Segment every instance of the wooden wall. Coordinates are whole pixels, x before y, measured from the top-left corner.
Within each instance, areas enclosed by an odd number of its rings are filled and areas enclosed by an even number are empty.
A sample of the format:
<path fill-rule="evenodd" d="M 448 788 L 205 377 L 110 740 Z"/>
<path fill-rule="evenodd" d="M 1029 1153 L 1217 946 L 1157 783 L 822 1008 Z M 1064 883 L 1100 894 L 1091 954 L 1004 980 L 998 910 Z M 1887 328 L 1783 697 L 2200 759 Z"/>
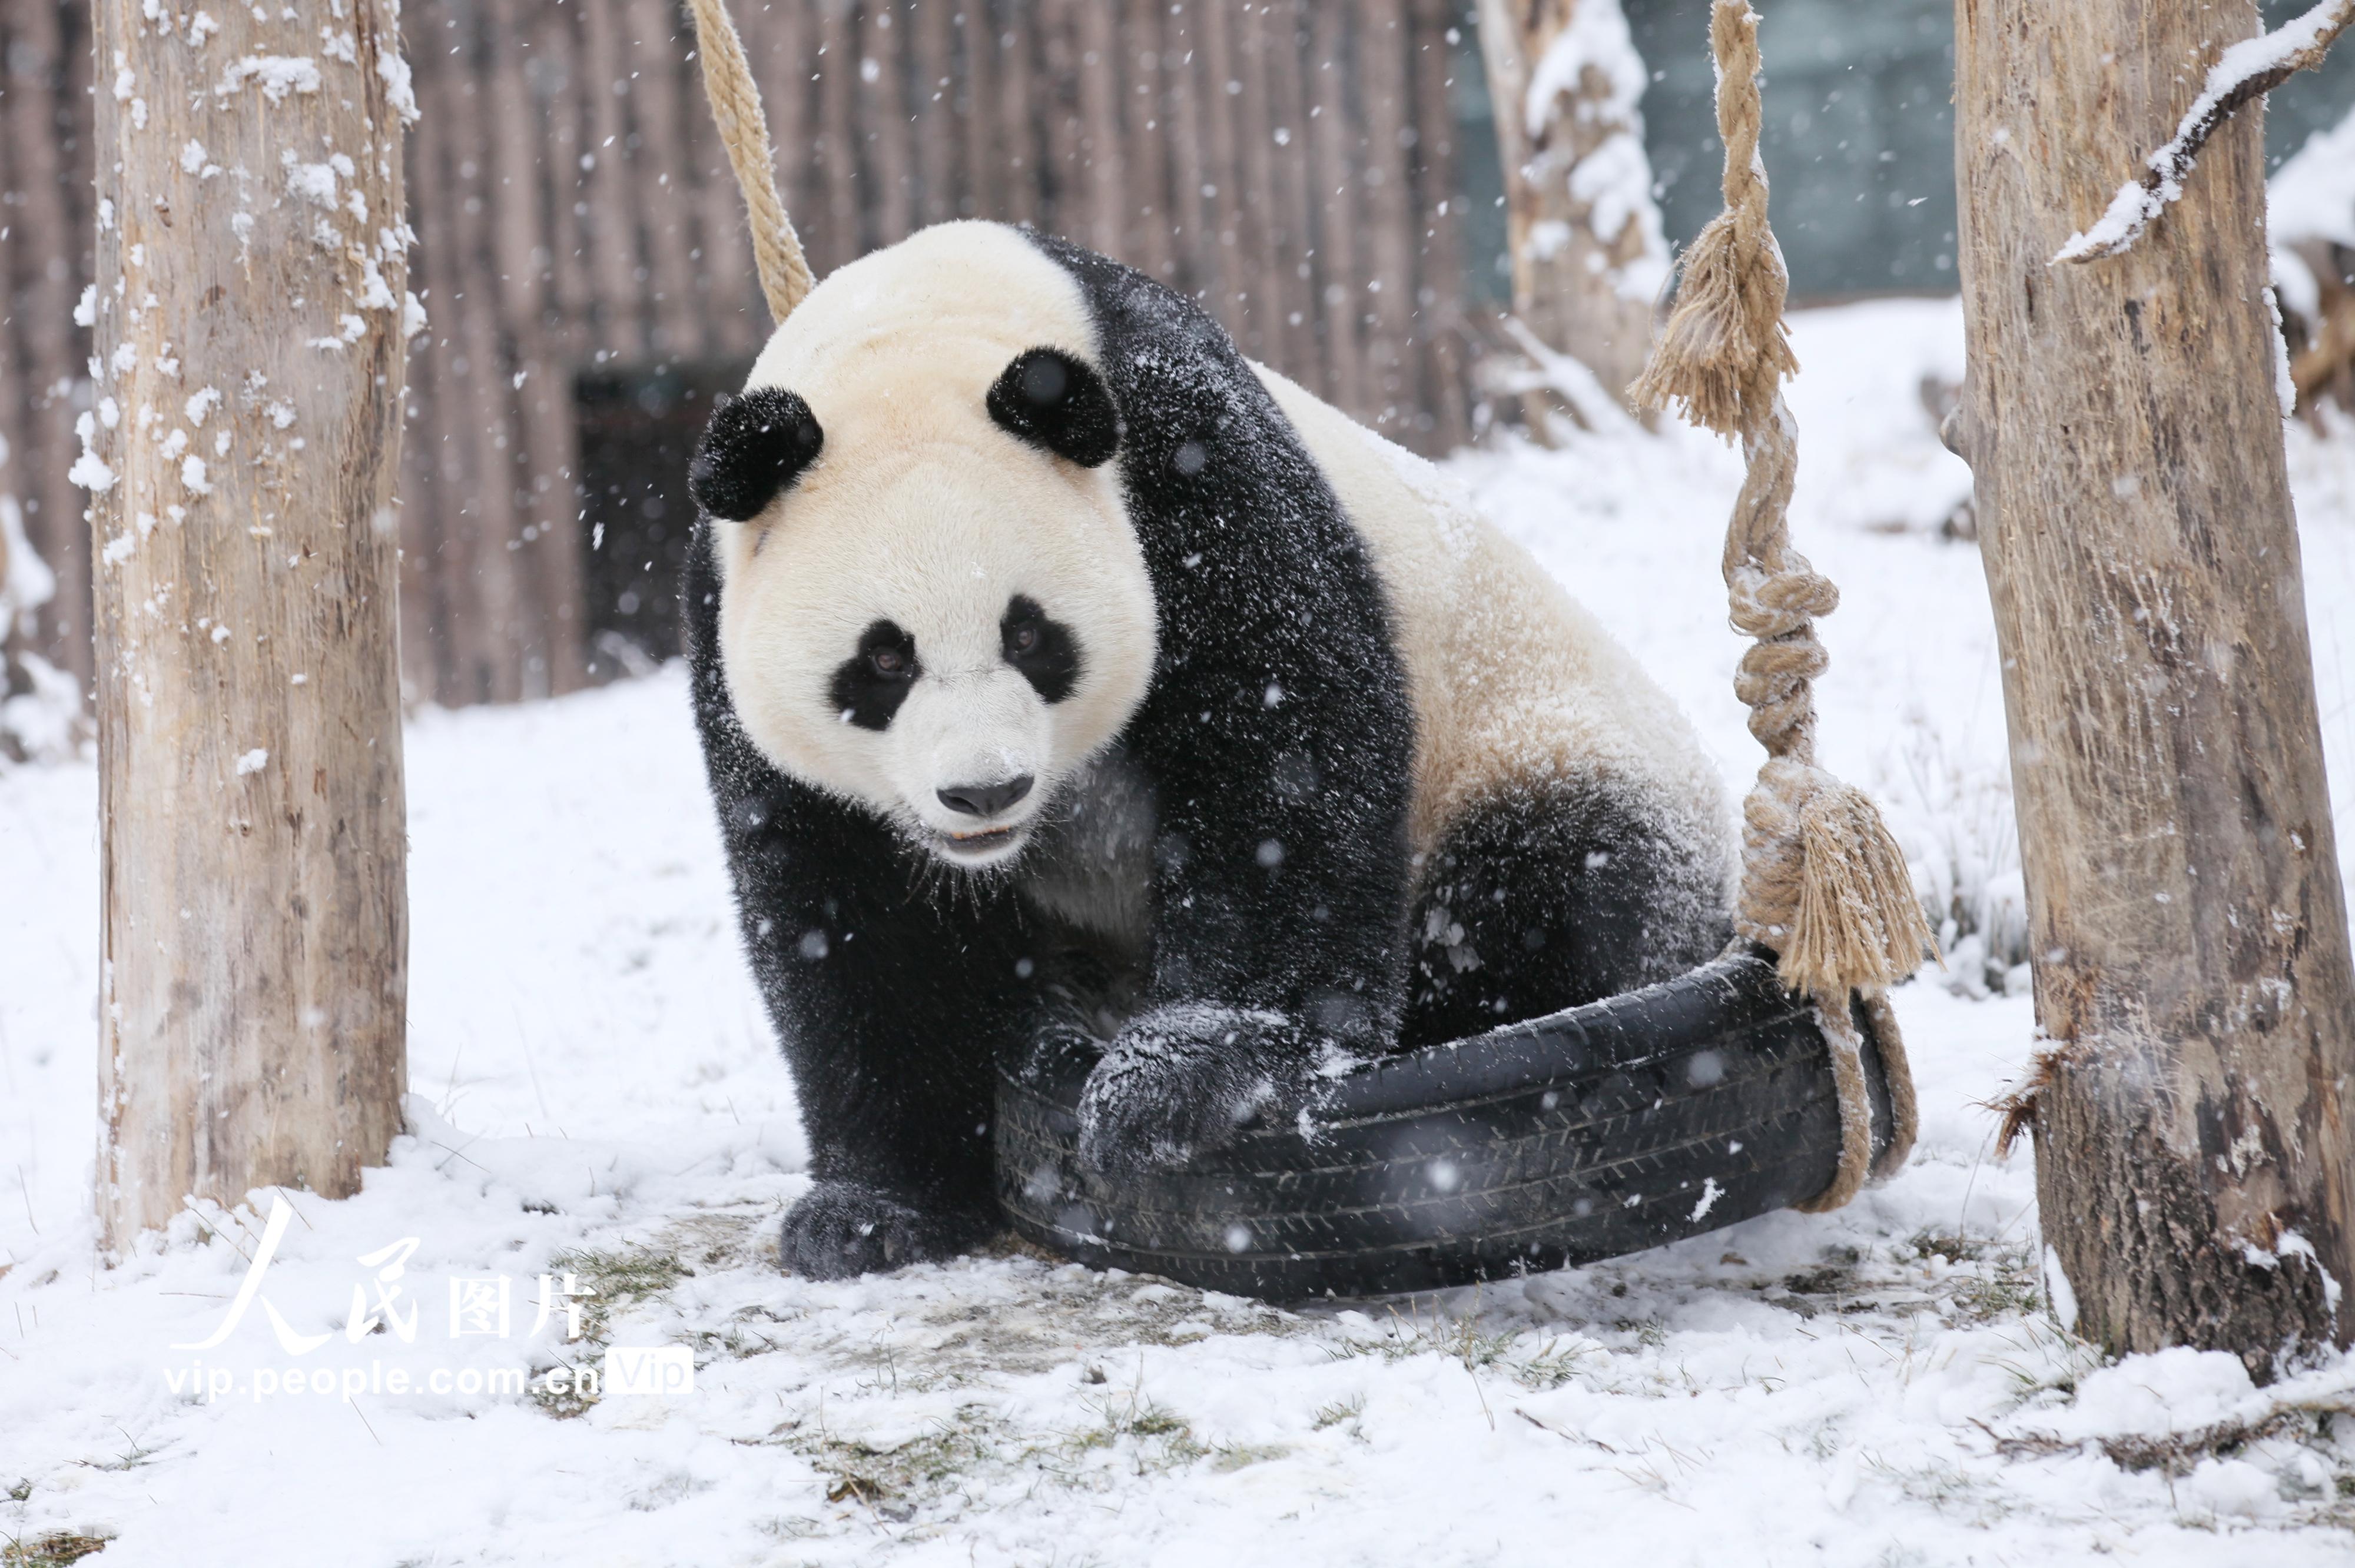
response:
<path fill-rule="evenodd" d="M 13 0 L 0 6 L 0 506 L 16 503 L 31 546 L 57 574 L 56 597 L 35 616 L 18 618 L 9 646 L 38 652 L 86 681 L 91 672 L 91 605 L 89 532 L 82 519 L 83 495 L 65 477 L 80 450 L 73 429 L 77 415 L 90 408 L 90 334 L 71 321 L 77 300 L 90 280 L 95 235 L 91 161 L 90 15 L 87 5 Z M 5 662 L 0 661 L 0 695 L 6 695 Z"/>
<path fill-rule="evenodd" d="M 1029 222 L 1111 253 L 1204 299 L 1245 348 L 1408 445 L 1433 452 L 1470 433 L 1469 355 L 1449 103 L 1460 0 L 732 0 L 767 101 L 786 199 L 819 272 L 938 220 L 968 215 Z M 423 118 L 410 141 L 413 280 L 432 322 L 412 359 L 403 486 L 402 645 L 411 695 L 454 705 L 559 693 L 597 677 L 582 595 L 593 498 L 581 495 L 580 376 L 688 366 L 703 383 L 748 363 L 768 332 L 740 207 L 690 62 L 683 9 L 672 0 L 408 0 L 404 26 Z M 69 320 L 90 264 L 88 42 L 80 8 L 21 0 L 0 12 L 0 430 L 13 449 L 0 487 L 27 498 L 28 534 L 60 575 L 59 603 L 25 636 L 61 665 L 88 672 L 88 547 L 79 501 L 63 482 L 89 338 Z"/>

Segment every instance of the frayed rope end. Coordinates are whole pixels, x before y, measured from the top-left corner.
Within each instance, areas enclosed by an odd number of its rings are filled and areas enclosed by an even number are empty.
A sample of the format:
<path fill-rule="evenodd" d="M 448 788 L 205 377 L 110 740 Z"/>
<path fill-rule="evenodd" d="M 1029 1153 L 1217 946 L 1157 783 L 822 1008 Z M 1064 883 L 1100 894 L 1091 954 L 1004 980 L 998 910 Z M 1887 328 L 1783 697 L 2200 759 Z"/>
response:
<path fill-rule="evenodd" d="M 1728 438 L 1747 434 L 1766 422 L 1777 383 L 1798 369 L 1782 318 L 1782 289 L 1761 283 L 1753 247 L 1744 242 L 1736 213 L 1728 210 L 1708 224 L 1684 256 L 1675 307 L 1644 373 L 1628 391 L 1637 407 L 1657 412 L 1679 402 L 1690 420 Z"/>
<path fill-rule="evenodd" d="M 1834 782 L 1814 793 L 1800 812 L 1801 881 L 1790 934 L 1781 951 L 1778 973 L 1792 991 L 1835 995 L 1891 985 L 1913 974 L 1932 948 L 1932 934 L 1922 912 L 1904 858 L 1870 799 L 1852 787 Z"/>

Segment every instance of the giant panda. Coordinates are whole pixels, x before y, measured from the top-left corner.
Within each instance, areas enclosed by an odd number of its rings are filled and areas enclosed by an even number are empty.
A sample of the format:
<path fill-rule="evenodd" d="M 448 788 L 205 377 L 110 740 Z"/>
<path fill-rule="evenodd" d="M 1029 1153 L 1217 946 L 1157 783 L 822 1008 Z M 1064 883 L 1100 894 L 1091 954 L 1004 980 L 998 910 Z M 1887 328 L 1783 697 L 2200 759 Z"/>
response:
<path fill-rule="evenodd" d="M 1217 1150 L 1256 1116 L 1290 1116 L 1325 1075 L 1362 1057 L 1455 1038 L 1662 980 L 1712 957 L 1729 937 L 1730 827 L 1717 772 L 1662 691 L 1533 560 L 1466 507 L 1434 471 L 1241 354 L 1198 304 L 1125 266 L 1029 229 L 954 221 L 836 270 L 776 329 L 739 396 L 715 409 L 689 474 L 701 514 L 684 588 L 695 712 L 751 963 L 795 1080 L 815 1181 L 784 1217 L 779 1260 L 799 1275 L 832 1278 L 955 1253 L 996 1225 L 990 1130 L 996 1062 L 1078 1034 L 1103 1048 L 1082 1099 L 1081 1156 L 1114 1180 Z"/>

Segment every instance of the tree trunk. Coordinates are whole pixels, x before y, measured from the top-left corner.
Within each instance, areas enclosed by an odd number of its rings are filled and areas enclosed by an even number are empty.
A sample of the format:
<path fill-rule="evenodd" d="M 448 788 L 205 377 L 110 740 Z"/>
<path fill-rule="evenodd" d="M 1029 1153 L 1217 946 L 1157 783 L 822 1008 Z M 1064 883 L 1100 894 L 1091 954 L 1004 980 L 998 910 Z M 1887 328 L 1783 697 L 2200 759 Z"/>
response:
<path fill-rule="evenodd" d="M 2158 7 L 2134 0 L 1958 0 L 1957 158 L 1969 373 L 1951 438 L 1974 468 L 1985 563 L 1998 622 L 2041 1029 L 2051 1040 L 2032 1099 L 2043 1231 L 2084 1335 L 2118 1352 L 2182 1344 L 2234 1351 L 2262 1378 L 2283 1353 L 2345 1342 L 2355 1318 L 2337 1298 L 2355 1273 L 2350 1226 L 2350 1147 L 2340 1096 L 2355 1066 L 2355 980 L 2324 772 L 2267 310 L 2261 114 L 2253 107 L 2216 133 L 2179 201 L 2121 259 L 2055 268 L 2048 260 L 2169 135 L 2222 48 L 2258 30 L 2254 0 Z"/>
<path fill-rule="evenodd" d="M 1649 351 L 1653 305 L 1667 279 L 1667 258 L 1636 103 L 1646 82 L 1618 0 L 1478 0 L 1478 26 L 1506 187 L 1515 313 L 1540 342 L 1583 363 L 1617 401 L 1641 372 Z"/>
<path fill-rule="evenodd" d="M 97 1206 L 110 1246 L 169 1220 L 188 1193 L 232 1204 L 259 1184 L 349 1195 L 398 1129 L 405 1066 L 404 814 L 396 646 L 394 478 L 403 380 L 402 105 L 407 96 L 391 0 L 299 0 L 267 11 L 221 5 L 210 37 L 145 20 L 140 0 L 97 0 L 96 45 L 109 88 L 98 93 L 98 415 L 79 475 L 95 494 L 101 841 L 101 1155 Z"/>

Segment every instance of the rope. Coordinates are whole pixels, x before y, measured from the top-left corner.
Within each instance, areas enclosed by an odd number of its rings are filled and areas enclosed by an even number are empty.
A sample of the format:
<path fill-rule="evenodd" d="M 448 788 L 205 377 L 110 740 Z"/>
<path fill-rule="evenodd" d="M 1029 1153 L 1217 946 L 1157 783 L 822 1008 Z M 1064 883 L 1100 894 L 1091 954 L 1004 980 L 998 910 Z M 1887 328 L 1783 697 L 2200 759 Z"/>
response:
<path fill-rule="evenodd" d="M 796 233 L 785 211 L 775 182 L 773 152 L 757 85 L 724 0 L 688 0 L 697 35 L 702 79 L 713 116 L 747 207 L 758 272 L 773 319 L 781 323 L 814 286 L 814 279 Z"/>
<path fill-rule="evenodd" d="M 1779 387 L 1797 367 L 1783 320 L 1788 277 L 1768 221 L 1768 184 L 1759 153 L 1761 113 L 1758 17 L 1748 0 L 1715 0 L 1710 24 L 1720 132 L 1724 143 L 1723 210 L 1697 238 L 1685 259 L 1676 307 L 1632 397 L 1652 410 L 1679 402 L 1692 420 L 1742 443 L 1748 471 L 1730 523 L 1722 565 L 1733 626 L 1754 641 L 1741 658 L 1733 686 L 1768 757 L 1744 805 L 1743 868 L 1736 926 L 1741 935 L 1776 952 L 1783 982 L 1814 1000 L 1830 1051 L 1843 1129 L 1839 1166 L 1829 1187 L 1800 1208 L 1818 1212 L 1842 1206 L 1861 1188 L 1870 1163 L 1870 1115 L 1851 997 L 1859 998 L 1884 1060 L 1893 1112 L 1891 1143 L 1871 1175 L 1891 1174 L 1911 1152 L 1918 1120 L 1908 1057 L 1884 989 L 1917 968 L 1931 938 L 1902 855 L 1870 799 L 1816 767 L 1813 683 L 1828 664 L 1814 622 L 1838 607 L 1838 590 L 1790 546 L 1786 514 L 1796 471 L 1796 428 Z"/>

